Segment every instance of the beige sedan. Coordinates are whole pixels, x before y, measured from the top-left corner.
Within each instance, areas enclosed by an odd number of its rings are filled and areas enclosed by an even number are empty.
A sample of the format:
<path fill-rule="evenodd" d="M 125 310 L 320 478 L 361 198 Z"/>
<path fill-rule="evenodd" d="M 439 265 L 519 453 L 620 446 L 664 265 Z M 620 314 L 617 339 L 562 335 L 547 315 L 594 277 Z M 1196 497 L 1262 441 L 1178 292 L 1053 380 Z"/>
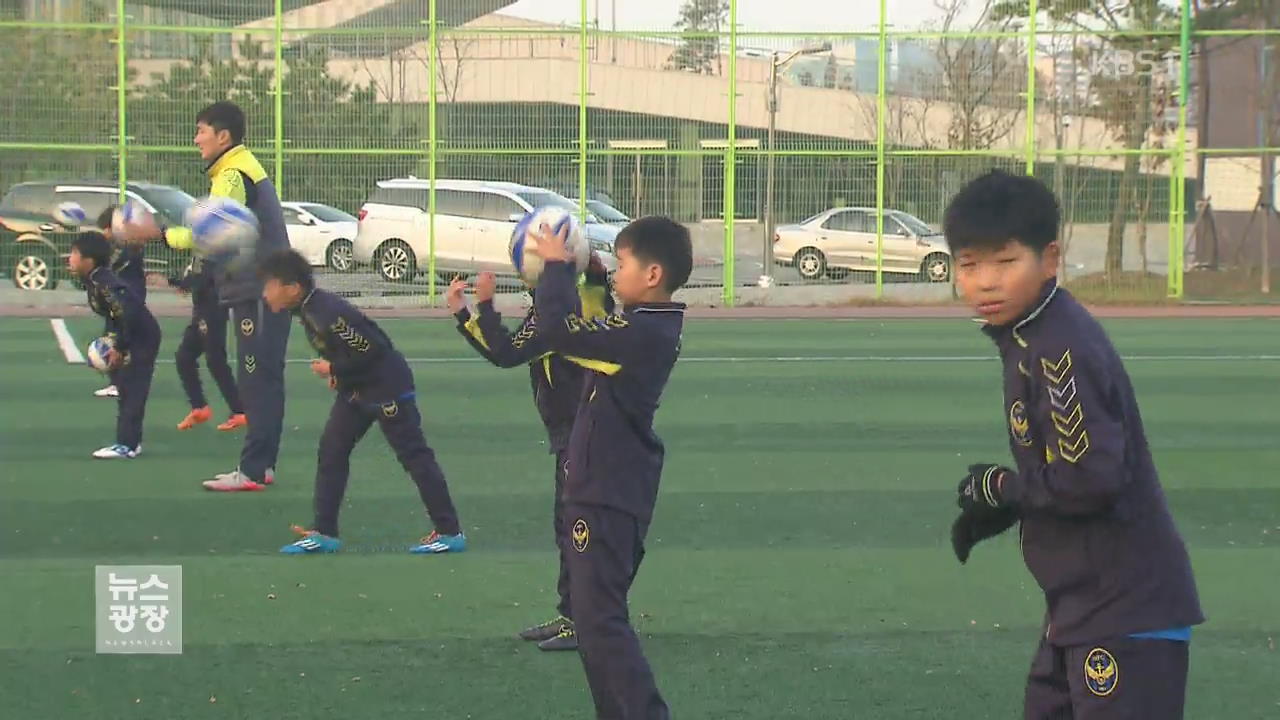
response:
<path fill-rule="evenodd" d="M 817 280 L 827 276 L 841 276 L 851 271 L 875 271 L 877 266 L 876 209 L 862 207 L 843 207 L 826 210 L 799 223 L 778 226 L 774 236 L 774 257 L 779 265 L 794 266 L 804 280 Z M 884 273 L 909 274 L 928 282 L 947 282 L 951 279 L 952 259 L 944 236 L 911 214 L 895 210 L 884 210 L 882 265 Z"/>

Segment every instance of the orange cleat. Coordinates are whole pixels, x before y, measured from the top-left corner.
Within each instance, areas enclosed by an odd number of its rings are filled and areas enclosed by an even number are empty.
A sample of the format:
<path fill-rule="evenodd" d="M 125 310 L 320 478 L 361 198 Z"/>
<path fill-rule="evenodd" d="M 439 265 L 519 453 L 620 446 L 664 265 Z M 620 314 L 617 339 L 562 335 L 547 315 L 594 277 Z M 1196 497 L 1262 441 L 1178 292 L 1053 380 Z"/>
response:
<path fill-rule="evenodd" d="M 181 431 L 189 430 L 197 425 L 202 424 L 208 421 L 212 418 L 212 410 L 207 406 L 204 407 L 192 409 L 186 417 L 177 425 L 177 429 Z"/>
<path fill-rule="evenodd" d="M 248 425 L 246 416 L 243 413 L 231 415 L 225 422 L 217 426 L 217 430 L 225 432 L 229 431 L 233 431 Z"/>

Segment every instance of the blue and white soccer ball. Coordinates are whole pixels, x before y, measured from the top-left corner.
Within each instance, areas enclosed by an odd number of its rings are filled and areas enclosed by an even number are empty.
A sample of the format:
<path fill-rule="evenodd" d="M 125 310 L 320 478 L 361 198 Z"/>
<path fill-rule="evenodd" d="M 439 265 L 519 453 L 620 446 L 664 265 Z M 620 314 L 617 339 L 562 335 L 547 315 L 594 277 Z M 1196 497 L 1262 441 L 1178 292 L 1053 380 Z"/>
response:
<path fill-rule="evenodd" d="M 186 223 L 191 232 L 196 250 L 204 255 L 216 255 L 242 251 L 255 246 L 259 236 L 259 224 L 253 212 L 243 204 L 226 197 L 211 196 L 198 201 L 187 210 Z"/>
<path fill-rule="evenodd" d="M 54 210 L 53 215 L 54 220 L 60 225 L 71 228 L 79 228 L 86 224 L 88 219 L 85 210 L 77 203 L 70 201 L 60 203 Z"/>
<path fill-rule="evenodd" d="M 543 260 L 533 251 L 537 241 L 530 235 L 544 224 L 548 225 L 554 233 L 560 233 L 567 225 L 568 229 L 566 244 L 576 271 L 580 273 L 586 271 L 590 258 L 590 245 L 576 216 L 569 209 L 558 207 L 542 207 L 527 213 L 517 224 L 513 232 L 509 246 L 509 255 L 516 273 L 528 284 L 535 287 L 543 269 Z"/>
<path fill-rule="evenodd" d="M 108 371 L 108 354 L 114 347 L 114 338 L 108 335 L 94 339 L 88 346 L 86 352 L 86 359 L 89 366 L 98 371 L 104 373 Z"/>
<path fill-rule="evenodd" d="M 158 233 L 158 228 L 154 217 L 141 202 L 134 199 L 126 199 L 122 205 L 116 207 L 112 215 L 111 226 L 112 237 L 118 240 L 146 240 Z"/>

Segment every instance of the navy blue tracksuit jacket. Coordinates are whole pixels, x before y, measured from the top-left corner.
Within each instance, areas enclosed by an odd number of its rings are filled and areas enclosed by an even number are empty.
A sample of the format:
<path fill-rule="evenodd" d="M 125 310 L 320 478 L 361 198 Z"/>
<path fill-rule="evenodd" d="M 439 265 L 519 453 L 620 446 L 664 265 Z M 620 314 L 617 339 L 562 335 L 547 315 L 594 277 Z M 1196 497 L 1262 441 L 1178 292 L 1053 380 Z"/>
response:
<path fill-rule="evenodd" d="M 1046 641 L 1057 646 L 1079 645 L 1131 634 L 1191 626 L 1204 621 L 1187 552 L 1176 529 L 1152 459 L 1132 385 L 1119 356 L 1101 326 L 1075 298 L 1052 281 L 1045 285 L 1040 301 L 1020 323 L 984 329 L 998 347 L 1003 366 L 1005 405 L 1017 474 L 1004 480 L 1003 497 L 1020 513 L 1021 546 L 1025 562 L 1045 594 L 1047 605 Z"/>

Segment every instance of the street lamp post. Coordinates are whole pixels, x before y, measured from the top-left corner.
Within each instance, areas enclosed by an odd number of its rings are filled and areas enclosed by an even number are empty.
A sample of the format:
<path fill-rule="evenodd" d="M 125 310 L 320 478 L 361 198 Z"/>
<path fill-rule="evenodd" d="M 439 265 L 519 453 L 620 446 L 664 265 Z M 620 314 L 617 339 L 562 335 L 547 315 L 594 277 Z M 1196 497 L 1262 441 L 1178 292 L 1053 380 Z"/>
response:
<path fill-rule="evenodd" d="M 762 247 L 762 275 L 759 280 L 760 287 L 772 286 L 774 265 L 773 242 L 775 227 L 773 204 L 775 179 L 775 157 L 776 119 L 778 107 L 778 71 L 799 56 L 831 51 L 831 43 L 823 43 L 822 45 L 795 50 L 780 59 L 778 51 L 772 53 L 769 73 L 767 95 L 768 126 L 767 133 L 766 182 L 764 210 L 764 233 Z"/>

